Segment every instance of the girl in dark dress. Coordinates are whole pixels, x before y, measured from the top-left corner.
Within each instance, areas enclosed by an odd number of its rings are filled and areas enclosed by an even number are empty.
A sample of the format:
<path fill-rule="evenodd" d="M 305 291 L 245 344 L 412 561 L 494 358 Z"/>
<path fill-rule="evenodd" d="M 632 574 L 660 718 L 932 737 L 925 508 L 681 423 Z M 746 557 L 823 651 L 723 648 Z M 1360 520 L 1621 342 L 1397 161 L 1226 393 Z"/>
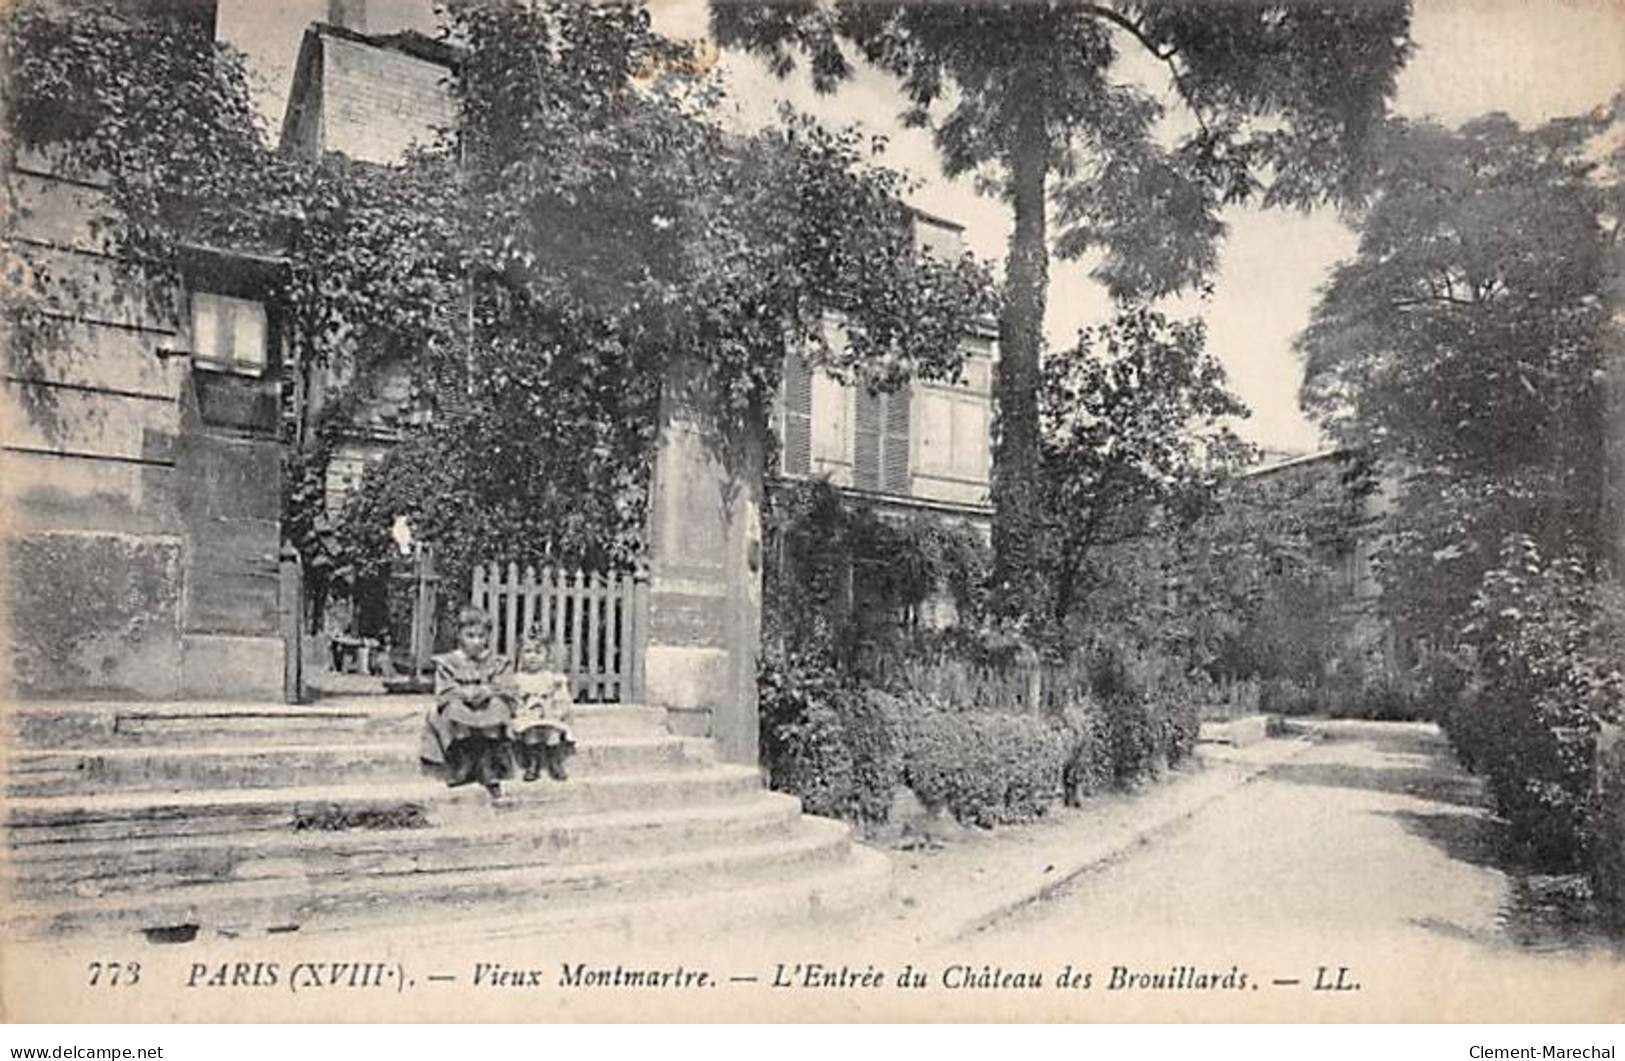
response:
<path fill-rule="evenodd" d="M 477 781 L 494 797 L 501 797 L 501 782 L 513 774 L 510 740 L 516 692 L 510 661 L 495 654 L 490 647 L 491 623 L 483 611 L 469 607 L 460 612 L 458 648 L 435 657 L 436 701 L 426 718 L 420 755 L 425 764 L 454 787 Z"/>

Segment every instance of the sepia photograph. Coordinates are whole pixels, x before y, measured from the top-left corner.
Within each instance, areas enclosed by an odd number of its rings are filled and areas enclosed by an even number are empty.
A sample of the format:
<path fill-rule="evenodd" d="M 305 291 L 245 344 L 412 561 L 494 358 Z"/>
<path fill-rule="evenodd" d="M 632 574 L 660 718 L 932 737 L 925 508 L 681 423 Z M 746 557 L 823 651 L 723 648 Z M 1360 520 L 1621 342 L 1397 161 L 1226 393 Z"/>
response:
<path fill-rule="evenodd" d="M 1476 1057 L 1615 1057 L 1625 990 L 1625 5 L 1605 0 L 4 0 L 0 7 L 4 190 L 0 546 L 0 1021 L 10 1024 L 905 1023 L 1568 1025 L 1569 1032 L 1475 1044 Z"/>

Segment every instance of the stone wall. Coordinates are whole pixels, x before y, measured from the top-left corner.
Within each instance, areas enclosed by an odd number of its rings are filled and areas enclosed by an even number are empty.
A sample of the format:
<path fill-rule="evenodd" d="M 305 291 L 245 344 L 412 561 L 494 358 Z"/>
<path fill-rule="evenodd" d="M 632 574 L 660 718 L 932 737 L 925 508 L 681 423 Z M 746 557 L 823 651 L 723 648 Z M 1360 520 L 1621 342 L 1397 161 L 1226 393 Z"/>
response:
<path fill-rule="evenodd" d="M 167 698 L 203 691 L 280 692 L 282 663 L 274 574 L 278 537 L 280 460 L 274 443 L 236 439 L 231 444 L 257 450 L 249 460 L 198 460 L 210 434 L 187 408 L 196 406 L 189 358 L 171 355 L 192 346 L 183 293 L 175 292 L 173 310 L 155 310 L 140 272 L 114 257 L 90 221 L 111 209 L 103 188 L 63 173 L 43 154 L 22 152 L 10 177 L 18 199 L 14 227 L 22 259 L 49 279 L 43 291 L 60 332 L 49 345 L 30 350 L 8 345 L 4 401 L 0 405 L 0 511 L 5 511 L 7 658 L 3 668 L 13 692 L 23 695 L 127 695 Z M 239 644 L 226 662 L 205 642 L 217 633 L 251 642 L 246 669 Z M 258 572 L 268 550 L 273 581 L 217 579 L 221 569 Z M 224 624 L 197 615 L 211 611 L 234 616 Z"/>
<path fill-rule="evenodd" d="M 92 692 L 162 697 L 177 695 L 181 668 L 180 604 L 183 545 L 180 538 L 107 532 L 33 531 L 11 537 L 7 553 L 7 611 L 12 621 L 9 640 L 11 679 L 18 694 L 68 695 Z"/>

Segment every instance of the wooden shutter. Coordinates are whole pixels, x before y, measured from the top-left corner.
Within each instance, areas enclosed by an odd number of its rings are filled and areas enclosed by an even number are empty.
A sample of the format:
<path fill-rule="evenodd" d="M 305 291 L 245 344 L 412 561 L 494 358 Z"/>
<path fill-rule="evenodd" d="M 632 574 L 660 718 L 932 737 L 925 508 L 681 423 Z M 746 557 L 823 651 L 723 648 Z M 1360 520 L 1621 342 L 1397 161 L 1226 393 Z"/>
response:
<path fill-rule="evenodd" d="M 911 491 L 910 464 L 910 421 L 912 386 L 907 385 L 886 396 L 884 411 L 882 457 L 880 472 L 880 489 L 889 493 L 908 495 Z"/>
<path fill-rule="evenodd" d="M 885 396 L 875 394 L 866 387 L 858 386 L 855 396 L 854 462 L 853 485 L 860 489 L 881 490 L 881 441 Z"/>
<path fill-rule="evenodd" d="M 782 461 L 783 474 L 791 476 L 807 476 L 811 471 L 811 430 L 812 374 L 803 357 L 798 352 L 792 351 L 786 355 L 784 373 L 784 431 Z"/>

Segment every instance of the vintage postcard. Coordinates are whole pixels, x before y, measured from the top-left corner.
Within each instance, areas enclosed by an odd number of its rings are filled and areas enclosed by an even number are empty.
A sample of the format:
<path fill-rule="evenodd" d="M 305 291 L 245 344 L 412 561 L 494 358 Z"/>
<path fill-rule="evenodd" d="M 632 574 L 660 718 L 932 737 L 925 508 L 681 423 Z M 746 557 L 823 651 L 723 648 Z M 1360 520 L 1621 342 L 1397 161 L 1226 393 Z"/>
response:
<path fill-rule="evenodd" d="M 1625 9 L 1609 0 L 1368 0 L 1325 3 L 576 0 L 8 0 L 4 17 L 6 403 L 1 411 L 5 774 L 0 1013 L 7 1022 L 546 1022 L 1615 1023 L 1625 1012 L 1625 346 L 1621 334 Z"/>

